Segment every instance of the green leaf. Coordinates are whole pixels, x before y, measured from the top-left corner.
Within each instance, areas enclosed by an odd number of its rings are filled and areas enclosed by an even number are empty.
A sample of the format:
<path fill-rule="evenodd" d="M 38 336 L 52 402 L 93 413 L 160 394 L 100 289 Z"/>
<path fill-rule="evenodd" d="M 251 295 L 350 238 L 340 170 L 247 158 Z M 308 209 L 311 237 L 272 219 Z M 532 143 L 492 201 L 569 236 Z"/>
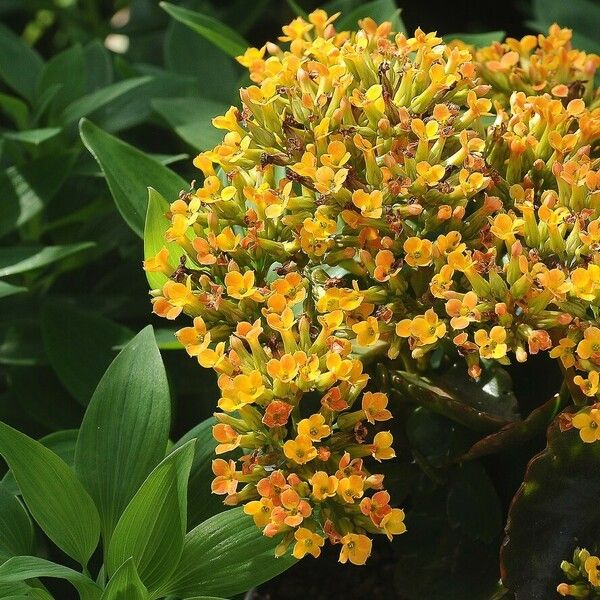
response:
<path fill-rule="evenodd" d="M 7 489 L 7 486 L 0 484 L 0 563 L 13 556 L 24 555 L 30 554 L 33 550 L 34 542 L 34 531 L 32 522 L 27 512 L 19 499 Z"/>
<path fill-rule="evenodd" d="M 50 128 L 32 129 L 19 132 L 6 132 L 3 134 L 5 138 L 33 146 L 38 146 L 46 141 L 55 137 L 61 132 L 61 128 L 51 127 Z"/>
<path fill-rule="evenodd" d="M 516 397 L 512 391 L 512 384 L 510 376 L 504 369 L 495 366 L 483 371 L 480 381 L 476 383 L 468 377 L 463 364 L 458 363 L 439 373 L 434 373 L 426 377 L 402 371 L 390 371 L 392 391 L 400 400 L 425 406 L 475 431 L 487 433 L 497 430 L 518 418 Z"/>
<path fill-rule="evenodd" d="M 151 592 L 155 592 L 160 586 L 165 584 L 177 566 L 183 549 L 186 526 L 186 502 L 187 482 L 194 452 L 194 441 L 191 441 L 167 457 L 150 474 L 133 498 L 123 513 L 115 529 L 109 545 L 106 562 L 108 573 L 113 575 L 119 566 L 130 557 L 134 559 L 140 578 Z M 159 597 L 160 593 L 152 596 Z"/>
<path fill-rule="evenodd" d="M 274 552 L 279 540 L 265 537 L 250 517 L 246 516 L 240 506 L 214 516 L 197 526 L 187 534 L 180 562 L 168 585 L 160 591 L 165 595 L 169 593 L 186 597 L 202 594 L 232 597 L 264 582 L 283 572 L 297 562 L 290 554 L 275 559 Z"/>
<path fill-rule="evenodd" d="M 19 286 L 15 286 L 2 281 L 0 281 L 0 298 L 3 298 L 14 295 L 27 292 L 27 288 Z"/>
<path fill-rule="evenodd" d="M 31 102 L 35 95 L 36 84 L 44 63 L 39 55 L 20 38 L 4 25 L 0 24 L 0 78 L 11 88 Z"/>
<path fill-rule="evenodd" d="M 76 159 L 77 154 L 73 152 L 61 153 L 46 156 L 30 161 L 19 166 L 13 166 L 0 173 L 0 196 L 2 200 L 0 207 L 0 236 L 4 235 L 21 226 L 46 207 L 58 192 L 69 175 Z"/>
<path fill-rule="evenodd" d="M 89 249 L 96 245 L 87 241 L 83 243 L 55 246 L 48 246 L 44 247 L 36 246 L 24 246 L 0 248 L 0 277 L 26 272 L 42 268 L 71 256 Z"/>
<path fill-rule="evenodd" d="M 505 586 L 514 593 L 517 600 L 544 600 L 555 597 L 557 584 L 564 580 L 560 567 L 561 560 L 570 560 L 576 546 L 591 548 L 596 547 L 600 538 L 600 512 L 597 507 L 600 496 L 600 442 L 586 443 L 581 441 L 578 430 L 574 428 L 561 433 L 559 423 L 560 415 L 548 429 L 548 444 L 546 449 L 532 459 L 528 465 L 524 480 L 510 506 L 505 538 L 501 552 L 502 579 Z"/>
<path fill-rule="evenodd" d="M 193 428 L 180 439 L 173 447 L 172 451 L 174 451 L 192 439 L 196 439 L 196 448 L 188 485 L 188 526 L 194 527 L 209 518 L 230 508 L 223 504 L 222 498 L 212 493 L 211 488 L 211 482 L 213 478 L 212 469 L 212 461 L 215 457 L 215 450 L 217 443 L 212 434 L 212 427 L 216 424 L 216 420 L 211 417 Z"/>
<path fill-rule="evenodd" d="M 174 242 L 167 242 L 165 239 L 165 234 L 170 225 L 170 220 L 166 218 L 165 214 L 169 209 L 169 203 L 155 190 L 149 187 L 148 194 L 148 205 L 144 233 L 144 258 L 147 259 L 154 256 L 164 247 L 168 248 L 171 261 L 176 265 L 182 252 L 180 246 Z M 161 287 L 167 281 L 167 276 L 161 273 L 155 272 L 146 272 L 146 277 L 151 288 L 154 289 Z"/>
<path fill-rule="evenodd" d="M 174 131 L 186 142 L 198 150 L 208 150 L 223 140 L 223 132 L 212 125 L 212 118 L 224 114 L 229 108 L 229 104 L 201 98 L 171 98 L 169 99 L 156 99 L 152 101 L 152 106 L 167 122 Z"/>
<path fill-rule="evenodd" d="M 234 30 L 213 17 L 165 2 L 161 2 L 160 5 L 171 17 L 186 25 L 226 53 L 233 57 L 243 54 L 249 45 L 243 37 Z"/>
<path fill-rule="evenodd" d="M 0 320 L 0 364 L 21 366 L 40 365 L 47 363 L 47 359 L 43 349 L 39 343 L 39 333 L 40 335 L 39 323 L 33 318 L 26 317 L 24 318 L 13 318 L 9 320 Z"/>
<path fill-rule="evenodd" d="M 18 129 L 26 129 L 29 118 L 29 108 L 25 102 L 18 98 L 4 93 L 0 93 L 0 109 L 12 119 Z"/>
<path fill-rule="evenodd" d="M 82 310 L 68 303 L 55 301 L 45 303 L 41 315 L 42 333 L 47 356 L 62 383 L 81 404 L 87 405 L 97 385 L 108 366 L 115 356 L 114 347 L 127 340 L 131 339 L 132 333 L 129 329 L 95 313 Z"/>
<path fill-rule="evenodd" d="M 50 108 L 50 118 L 53 123 L 56 121 L 55 116 L 66 106 L 84 93 L 86 72 L 83 51 L 80 45 L 76 44 L 52 57 L 46 64 L 41 74 L 37 87 L 37 95 L 38 99 L 48 90 L 59 84 L 60 88 L 53 97 Z"/>
<path fill-rule="evenodd" d="M 139 150 L 105 132 L 88 121 L 84 119 L 80 122 L 80 131 L 83 142 L 102 168 L 117 206 L 126 222 L 137 235 L 142 237 L 147 207 L 147 186 L 155 188 L 159 193 L 168 198 L 176 198 L 181 190 L 190 187 L 183 179 L 173 172 Z"/>
<path fill-rule="evenodd" d="M 300 6 L 296 0 L 286 0 L 287 3 L 290 8 L 296 16 L 306 19 L 308 18 L 308 13 Z"/>
<path fill-rule="evenodd" d="M 361 4 L 354 10 L 342 16 L 336 24 L 336 29 L 340 31 L 347 30 L 355 30 L 357 26 L 358 21 L 366 17 L 370 17 L 379 23 L 386 21 L 392 21 L 392 31 L 406 33 L 404 25 L 400 17 L 400 10 L 396 5 L 395 0 L 373 0 L 373 1 Z"/>
<path fill-rule="evenodd" d="M 500 534 L 502 527 L 502 509 L 499 498 L 491 480 L 483 467 L 479 463 L 473 462 L 463 465 L 454 473 L 448 494 L 446 508 L 449 521 L 452 527 L 460 527 L 464 533 L 473 539 L 491 542 Z"/>
<path fill-rule="evenodd" d="M 501 30 L 497 30 L 493 31 L 478 33 L 457 33 L 447 34 L 443 36 L 445 42 L 449 42 L 453 40 L 459 40 L 479 48 L 490 45 L 494 42 L 503 40 L 507 32 Z"/>
<path fill-rule="evenodd" d="M 60 118 L 65 124 L 72 123 L 84 117 L 90 116 L 97 110 L 108 105 L 115 100 L 132 90 L 151 81 L 151 77 L 139 77 L 124 80 L 95 91 L 76 100 L 66 107 Z"/>
<path fill-rule="evenodd" d="M 38 442 L 3 423 L 0 423 L 0 451 L 12 471 L 21 491 L 25 502 L 33 517 L 48 536 L 58 547 L 85 566 L 98 543 L 100 530 L 99 516 L 92 500 L 67 464 L 55 454 Z"/>
<path fill-rule="evenodd" d="M 99 600 L 101 593 L 100 587 L 92 580 L 88 577 L 72 569 L 49 561 L 44 559 L 32 556 L 18 556 L 10 559 L 0 566 L 0 583 L 7 583 L 20 582 L 40 577 L 58 578 L 67 580 L 78 590 L 81 600 Z"/>
<path fill-rule="evenodd" d="M 110 53 L 99 39 L 95 39 L 84 47 L 84 58 L 86 66 L 86 89 L 88 93 L 92 92 L 105 87 L 111 84 L 113 80 L 113 68 Z"/>
<path fill-rule="evenodd" d="M 117 522 L 138 489 L 152 469 L 163 459 L 167 445 L 170 422 L 170 399 L 167 378 L 151 327 L 147 326 L 122 350 L 109 367 L 98 385 L 87 410 L 80 429 L 75 456 L 75 470 L 95 501 L 101 517 L 104 540 L 107 546 Z"/>
<path fill-rule="evenodd" d="M 148 592 L 139 577 L 133 558 L 129 558 L 115 573 L 108 583 L 100 600 L 146 600 L 148 597 Z"/>

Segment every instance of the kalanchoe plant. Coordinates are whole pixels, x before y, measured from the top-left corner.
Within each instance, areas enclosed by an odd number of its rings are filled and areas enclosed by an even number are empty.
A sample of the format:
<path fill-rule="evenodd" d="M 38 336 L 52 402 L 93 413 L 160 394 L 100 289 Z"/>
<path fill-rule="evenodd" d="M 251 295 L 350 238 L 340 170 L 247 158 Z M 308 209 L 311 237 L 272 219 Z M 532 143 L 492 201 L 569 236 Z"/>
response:
<path fill-rule="evenodd" d="M 210 439 L 211 422 L 203 423 L 169 449 L 168 440 L 170 421 L 170 400 L 167 379 L 152 329 L 148 326 L 127 345 L 109 367 L 91 399 L 79 431 L 55 435 L 41 443 L 0 422 L 0 452 L 11 469 L 0 484 L 1 515 L 0 550 L 4 562 L 0 566 L 0 589 L 3 597 L 54 598 L 37 578 L 60 578 L 72 583 L 82 600 L 149 600 L 172 596 L 179 598 L 228 597 L 238 594 L 288 568 L 295 560 L 291 557 L 273 558 L 274 543 L 260 535 L 239 508 L 217 514 L 206 500 L 210 493 L 210 480 L 205 476 L 213 444 Z M 67 564 L 79 563 L 79 568 L 57 564 L 37 555 L 33 521 L 50 541 L 69 557 Z M 188 503 L 197 505 L 188 518 Z"/>
<path fill-rule="evenodd" d="M 169 202 L 151 190 L 146 227 L 146 269 L 152 288 L 153 313 L 172 320 L 184 313 L 194 321 L 176 335 L 191 356 L 218 373 L 221 395 L 214 433 L 219 455 L 242 447 L 242 459 L 215 459 L 213 490 L 229 504 L 241 504 L 267 537 L 280 537 L 279 554 L 292 544 L 294 556 L 319 555 L 326 538 L 340 549 L 340 561 L 363 564 L 371 554 L 371 534 L 404 534 L 404 513 L 387 492 L 380 462 L 395 458 L 388 422 L 397 411 L 417 465 L 438 485 L 448 476 L 441 470 L 527 440 L 570 402 L 578 408 L 560 416 L 570 455 L 579 456 L 583 445 L 597 441 L 598 409 L 600 358 L 600 175 L 598 160 L 600 101 L 593 81 L 600 57 L 571 48 L 571 31 L 553 25 L 547 35 L 510 39 L 479 50 L 458 40 L 446 44 L 434 33 L 396 34 L 391 23 L 361 19 L 358 31 L 337 31 L 335 16 L 318 10 L 283 27 L 282 47 L 271 43 L 238 56 L 254 84 L 240 90 L 241 105 L 212 120 L 225 133 L 222 143 L 193 160 L 204 180 Z M 560 394 L 520 420 L 511 395 L 497 396 L 488 391 L 506 376 L 500 366 L 544 353 L 557 360 L 565 380 Z M 450 455 L 420 445 L 414 421 L 431 419 L 439 414 L 469 431 Z M 451 473 L 461 485 L 451 488 L 446 507 L 457 525 L 474 518 L 459 511 L 470 486 L 495 492 L 477 463 Z M 475 534 L 481 539 L 495 537 L 495 528 Z M 464 398 L 470 385 L 480 392 Z M 423 486 L 411 492 L 416 503 Z M 457 368 L 466 376 L 456 385 Z"/>

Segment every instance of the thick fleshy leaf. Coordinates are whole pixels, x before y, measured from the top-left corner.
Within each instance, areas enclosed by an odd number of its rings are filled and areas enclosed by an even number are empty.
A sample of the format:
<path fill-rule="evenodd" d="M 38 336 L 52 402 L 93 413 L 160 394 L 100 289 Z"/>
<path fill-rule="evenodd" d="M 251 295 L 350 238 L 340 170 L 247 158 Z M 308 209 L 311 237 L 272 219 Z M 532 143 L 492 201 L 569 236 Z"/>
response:
<path fill-rule="evenodd" d="M 390 383 L 393 393 L 404 402 L 415 403 L 426 407 L 474 430 L 483 433 L 492 432 L 517 419 L 517 404 L 509 374 L 499 367 L 493 367 L 483 372 L 478 384 L 469 378 L 463 365 L 456 364 L 440 373 L 433 374 L 427 377 L 401 371 L 390 371 Z"/>
<path fill-rule="evenodd" d="M 150 82 L 151 77 L 137 77 L 118 82 L 97 90 L 76 100 L 66 107 L 60 118 L 63 123 L 67 124 L 75 122 L 84 117 L 92 115 L 95 111 L 107 106 L 121 96 L 140 86 Z"/>
<path fill-rule="evenodd" d="M 85 565 L 98 544 L 100 529 L 100 523 L 98 513 L 91 498 L 68 465 L 60 458 L 45 446 L 3 423 L 0 423 L 0 451 L 12 471 L 21 491 L 24 500 L 31 514 L 50 539 L 60 548 L 69 555 Z"/>
<path fill-rule="evenodd" d="M 46 207 L 58 192 L 70 173 L 76 159 L 76 152 L 69 153 L 56 153 L 27 162 L 22 165 L 10 167 L 0 174 L 0 195 L 2 199 L 0 206 L 0 237 L 22 225 Z M 30 132 L 22 132 L 23 136 Z"/>
<path fill-rule="evenodd" d="M 336 24 L 336 28 L 340 31 L 347 30 L 355 30 L 359 20 L 364 18 L 369 17 L 380 23 L 384 21 L 391 21 L 393 32 L 406 32 L 404 25 L 400 17 L 400 10 L 397 6 L 394 0 L 374 0 L 370 2 L 362 3 L 355 9 L 341 16 L 339 20 Z"/>
<path fill-rule="evenodd" d="M 114 137 L 97 127 L 89 121 L 83 119 L 80 123 L 80 131 L 83 142 L 97 161 L 105 174 L 111 192 L 118 208 L 127 224 L 142 238 L 147 208 L 147 189 L 150 185 L 166 198 L 175 199 L 181 190 L 190 187 L 183 179 L 169 169 L 139 150 Z"/>
<path fill-rule="evenodd" d="M 102 595 L 101 600 L 146 600 L 148 597 L 148 592 L 139 577 L 133 558 L 130 558 L 117 570 L 108 583 Z"/>
<path fill-rule="evenodd" d="M 31 520 L 27 512 L 19 499 L 7 489 L 8 488 L 0 483 L 0 563 L 13 556 L 24 555 L 28 555 L 33 551 L 34 537 L 34 532 Z"/>
<path fill-rule="evenodd" d="M 169 204 L 166 199 L 153 188 L 148 188 L 148 205 L 144 230 L 144 258 L 147 259 L 154 256 L 165 246 L 169 251 L 170 258 L 174 266 L 179 262 L 179 255 L 183 252 L 179 245 L 173 242 L 167 242 L 164 235 L 171 224 L 170 220 L 164 216 L 169 209 Z M 162 273 L 146 271 L 146 277 L 151 289 L 160 288 L 167 281 L 167 276 Z"/>
<path fill-rule="evenodd" d="M 187 534 L 180 562 L 168 585 L 160 591 L 164 594 L 170 593 L 187 597 L 202 594 L 232 597 L 264 582 L 284 571 L 297 562 L 290 554 L 276 559 L 274 553 L 279 540 L 265 537 L 249 516 L 245 515 L 241 506 L 214 516 L 197 526 Z"/>
<path fill-rule="evenodd" d="M 171 17 L 184 24 L 219 48 L 224 52 L 233 57 L 243 54 L 249 45 L 243 37 L 233 29 L 216 19 L 207 15 L 165 2 L 161 2 L 160 5 Z"/>
<path fill-rule="evenodd" d="M 188 488 L 188 527 L 194 527 L 212 516 L 230 508 L 223 504 L 223 498 L 212 493 L 211 488 L 211 482 L 213 478 L 212 469 L 212 461 L 215 457 L 215 450 L 217 443 L 212 435 L 212 428 L 217 421 L 213 418 L 209 418 L 192 429 L 187 433 L 174 445 L 173 450 L 175 450 L 192 439 L 196 439 L 196 450 L 190 474 Z"/>
<path fill-rule="evenodd" d="M 223 114 L 229 109 L 229 104 L 204 98 L 170 98 L 168 99 L 156 99 L 152 101 L 152 106 L 167 122 L 174 131 L 186 142 L 198 150 L 206 150 L 212 148 L 223 140 L 223 131 L 215 128 L 212 124 L 212 118 Z"/>
<path fill-rule="evenodd" d="M 43 339 L 48 359 L 63 384 L 82 405 L 87 405 L 96 387 L 107 367 L 115 356 L 115 347 L 132 337 L 132 331 L 98 314 L 81 310 L 68 303 L 55 301 L 46 303 L 43 307 L 41 317 Z"/>
<path fill-rule="evenodd" d="M 66 258 L 94 247 L 95 243 L 85 242 L 83 243 L 55 246 L 26 246 L 8 247 L 0 248 L 0 277 L 26 272 L 41 268 L 62 260 Z"/>
<path fill-rule="evenodd" d="M 139 576 L 152 594 L 166 583 L 177 566 L 183 549 L 186 524 L 187 483 L 193 458 L 195 440 L 192 440 L 164 459 L 150 474 L 133 498 L 123 513 L 115 529 L 108 548 L 106 563 L 108 574 L 114 574 L 119 566 L 129 558 L 133 557 Z"/>
<path fill-rule="evenodd" d="M 560 432 L 559 416 L 548 429 L 548 444 L 546 449 L 532 459 L 528 466 L 523 483 L 512 501 L 501 556 L 502 582 L 515 596 L 516 600 L 544 600 L 555 597 L 557 584 L 563 581 L 560 566 L 561 561 L 570 559 L 576 546 L 592 548 L 600 541 L 600 513 L 598 509 L 600 494 L 600 442 L 583 443 L 577 429 Z"/>
<path fill-rule="evenodd" d="M 164 458 L 170 423 L 170 398 L 166 373 L 153 335 L 152 326 L 147 326 L 119 353 L 102 378 L 92 397 L 79 432 L 75 456 L 76 472 L 96 502 L 101 518 L 104 541 L 107 546 L 114 528 L 126 507 L 150 472 Z"/>
<path fill-rule="evenodd" d="M 490 45 L 496 41 L 502 41 L 507 33 L 501 30 L 493 31 L 478 33 L 457 33 L 447 34 L 443 36 L 444 40 L 447 42 L 454 40 L 458 40 L 474 46 L 478 48 Z"/>
<path fill-rule="evenodd" d="M 70 568 L 33 556 L 18 556 L 10 559 L 0 566 L 0 583 L 15 583 L 41 577 L 57 578 L 67 580 L 78 590 L 81 600 L 99 600 L 101 593 L 100 587 L 88 577 Z"/>
<path fill-rule="evenodd" d="M 39 55 L 19 37 L 8 28 L 0 23 L 0 77 L 7 85 L 30 101 L 34 98 L 37 81 L 43 66 L 43 62 Z"/>

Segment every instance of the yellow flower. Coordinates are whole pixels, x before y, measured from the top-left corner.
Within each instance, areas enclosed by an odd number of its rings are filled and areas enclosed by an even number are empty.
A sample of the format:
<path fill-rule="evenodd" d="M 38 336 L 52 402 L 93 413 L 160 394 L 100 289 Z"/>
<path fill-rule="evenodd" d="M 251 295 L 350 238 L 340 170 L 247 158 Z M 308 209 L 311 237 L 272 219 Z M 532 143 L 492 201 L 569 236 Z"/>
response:
<path fill-rule="evenodd" d="M 373 424 L 377 421 L 385 421 L 392 418 L 391 412 L 386 408 L 388 403 L 388 398 L 386 394 L 381 392 L 367 392 L 363 395 L 362 402 L 362 409 L 364 412 L 368 422 Z"/>
<path fill-rule="evenodd" d="M 493 326 L 489 333 L 482 329 L 476 330 L 474 337 L 475 342 L 479 347 L 479 351 L 482 358 L 500 359 L 506 356 L 507 348 L 507 344 L 505 343 L 507 335 L 506 330 L 500 326 Z"/>
<path fill-rule="evenodd" d="M 193 322 L 193 327 L 189 327 L 183 328 L 176 332 L 176 336 L 178 340 L 185 348 L 189 356 L 197 356 L 202 352 L 207 349 L 211 341 L 210 334 L 202 317 L 196 317 Z"/>
<path fill-rule="evenodd" d="M 422 161 L 416 164 L 416 169 L 418 176 L 418 180 L 430 187 L 437 185 L 444 176 L 445 172 L 445 167 L 439 164 L 435 165 L 431 165 L 426 161 Z"/>
<path fill-rule="evenodd" d="M 405 259 L 407 264 L 413 267 L 423 267 L 431 264 L 433 249 L 433 245 L 431 241 L 415 237 L 410 237 L 404 242 L 403 247 L 406 254 Z"/>
<path fill-rule="evenodd" d="M 381 527 L 391 542 L 393 535 L 399 535 L 406 532 L 406 526 L 404 522 L 405 514 L 403 510 L 395 508 L 383 517 L 381 523 Z"/>
<path fill-rule="evenodd" d="M 364 481 L 361 476 L 354 474 L 339 480 L 337 488 L 337 495 L 345 502 L 350 503 L 354 503 L 355 500 L 362 498 L 364 491 Z"/>
<path fill-rule="evenodd" d="M 238 271 L 230 271 L 225 276 L 224 282 L 227 288 L 227 294 L 231 297 L 240 300 L 247 297 L 257 300 L 262 298 L 262 296 L 254 286 L 255 282 L 255 275 L 254 271 L 248 271 L 243 274 Z"/>
<path fill-rule="evenodd" d="M 579 430 L 579 434 L 582 440 L 587 443 L 591 443 L 600 440 L 600 409 L 594 408 L 590 410 L 584 410 L 573 417 L 572 422 L 573 426 Z"/>
<path fill-rule="evenodd" d="M 588 580 L 591 585 L 596 587 L 600 587 L 600 559 L 596 556 L 591 556 L 586 559 L 584 566 L 585 570 L 588 576 Z"/>
<path fill-rule="evenodd" d="M 382 210 L 383 195 L 381 191 L 375 190 L 369 193 L 361 189 L 354 191 L 352 198 L 352 202 L 361 212 L 361 214 L 365 217 L 378 219 L 382 215 L 383 209 Z"/>
<path fill-rule="evenodd" d="M 352 329 L 357 336 L 356 340 L 358 345 L 363 346 L 370 346 L 376 343 L 380 337 L 378 320 L 374 317 L 368 317 L 365 321 L 359 322 L 352 326 Z"/>
<path fill-rule="evenodd" d="M 378 461 L 391 459 L 396 456 L 395 452 L 391 445 L 393 442 L 393 437 L 391 433 L 383 431 L 376 434 L 373 441 L 371 454 Z"/>
<path fill-rule="evenodd" d="M 447 301 L 445 306 L 447 314 L 452 317 L 450 323 L 453 328 L 458 330 L 466 328 L 472 322 L 481 320 L 481 314 L 476 308 L 478 301 L 478 297 L 474 292 L 470 291 L 465 294 L 462 300 L 457 298 L 453 298 Z"/>
<path fill-rule="evenodd" d="M 154 256 L 143 261 L 143 268 L 148 272 L 161 272 L 169 278 L 175 269 L 173 268 L 169 262 L 169 252 L 166 247 L 162 247 L 160 251 Z"/>
<path fill-rule="evenodd" d="M 325 418 L 320 412 L 312 415 L 307 419 L 302 419 L 298 424 L 297 428 L 299 436 L 307 437 L 314 442 L 318 442 L 331 434 L 331 430 L 329 426 L 325 424 Z"/>
<path fill-rule="evenodd" d="M 338 486 L 338 480 L 334 475 L 329 475 L 324 471 L 316 471 L 309 481 L 312 487 L 312 496 L 318 501 L 322 501 L 330 497 L 335 496 Z"/>
<path fill-rule="evenodd" d="M 284 454 L 289 459 L 299 464 L 305 464 L 317 457 L 317 449 L 312 444 L 311 439 L 307 436 L 298 435 L 294 440 L 287 440 L 283 447 Z"/>
<path fill-rule="evenodd" d="M 355 565 L 364 565 L 371 554 L 372 548 L 372 540 L 365 535 L 349 533 L 341 538 L 342 547 L 338 561 L 344 564 L 348 561 Z"/>
<path fill-rule="evenodd" d="M 593 326 L 589 326 L 584 332 L 584 338 L 579 343 L 576 350 L 577 354 L 581 359 L 588 360 L 600 365 L 600 328 Z"/>
<path fill-rule="evenodd" d="M 251 501 L 244 505 L 243 509 L 245 514 L 252 516 L 255 524 L 258 528 L 263 528 L 270 522 L 273 508 L 273 501 L 264 497 L 259 500 Z"/>
<path fill-rule="evenodd" d="M 579 375 L 575 376 L 573 380 L 575 384 L 579 386 L 583 393 L 587 396 L 591 397 L 595 396 L 598 392 L 600 387 L 600 373 L 597 371 L 593 371 L 588 374 L 587 379 Z"/>
<path fill-rule="evenodd" d="M 306 528 L 300 527 L 293 533 L 296 540 L 292 554 L 297 559 L 302 559 L 306 554 L 310 554 L 317 559 L 321 552 L 321 548 L 324 544 L 324 538 Z"/>
<path fill-rule="evenodd" d="M 568 337 L 566 338 L 561 338 L 558 345 L 553 348 L 549 353 L 552 358 L 560 358 L 563 365 L 567 369 L 571 367 L 575 364 L 575 359 L 573 349 L 576 345 L 575 341 Z"/>

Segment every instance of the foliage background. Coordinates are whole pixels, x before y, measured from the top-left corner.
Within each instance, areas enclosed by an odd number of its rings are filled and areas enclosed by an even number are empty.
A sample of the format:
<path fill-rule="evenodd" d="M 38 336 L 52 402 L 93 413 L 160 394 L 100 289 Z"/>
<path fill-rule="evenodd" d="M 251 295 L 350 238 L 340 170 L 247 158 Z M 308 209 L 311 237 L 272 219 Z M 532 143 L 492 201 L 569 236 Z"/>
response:
<path fill-rule="evenodd" d="M 173 403 L 172 436 L 175 440 L 213 412 L 217 396 L 213 373 L 201 370 L 178 349 L 170 330 L 150 316 L 147 281 L 141 267 L 143 250 L 140 238 L 140 217 L 119 202 L 119 195 L 140 194 L 146 202 L 144 176 L 125 160 L 109 185 L 81 138 L 78 121 L 83 116 L 91 122 L 82 129 L 87 142 L 104 143 L 110 158 L 117 142 L 94 129 L 94 125 L 153 157 L 148 169 L 160 180 L 158 164 L 167 165 L 188 183 L 197 176 L 190 162 L 197 151 L 213 145 L 219 137 L 209 120 L 237 101 L 237 88 L 247 83 L 241 69 L 223 48 L 170 18 L 154 0 L 0 0 L 0 367 L 0 419 L 34 437 L 78 427 L 93 390 L 118 349 L 148 322 L 153 322 L 167 368 Z M 398 2 L 406 29 L 438 30 L 439 34 L 500 32 L 516 37 L 546 29 L 554 20 L 575 30 L 574 45 L 600 53 L 600 3 L 590 0 L 539 0 L 503 2 L 413 1 Z M 313 1 L 253 0 L 203 1 L 175 2 L 228 25 L 229 44 L 258 46 L 277 37 L 281 25 L 293 19 L 295 4 L 307 11 L 319 5 Z M 547 363 L 533 361 L 534 373 L 512 368 L 515 392 L 525 411 L 556 391 L 560 376 L 548 370 Z M 522 478 L 527 456 L 545 445 L 542 437 L 531 441 L 530 451 L 487 464 L 507 492 L 494 500 L 503 511 Z M 331 12 L 365 10 L 377 15 L 393 13 L 394 1 L 335 0 L 328 3 Z M 452 549 L 454 542 L 424 530 L 419 532 L 431 542 L 426 554 Z M 439 560 L 430 580 L 443 576 L 448 567 Z M 429 428 L 439 425 L 440 435 L 450 435 L 441 423 L 427 424 Z M 407 560 L 406 577 L 417 567 Z M 490 536 L 498 535 L 492 522 Z M 480 551 L 470 547 L 466 556 Z"/>

